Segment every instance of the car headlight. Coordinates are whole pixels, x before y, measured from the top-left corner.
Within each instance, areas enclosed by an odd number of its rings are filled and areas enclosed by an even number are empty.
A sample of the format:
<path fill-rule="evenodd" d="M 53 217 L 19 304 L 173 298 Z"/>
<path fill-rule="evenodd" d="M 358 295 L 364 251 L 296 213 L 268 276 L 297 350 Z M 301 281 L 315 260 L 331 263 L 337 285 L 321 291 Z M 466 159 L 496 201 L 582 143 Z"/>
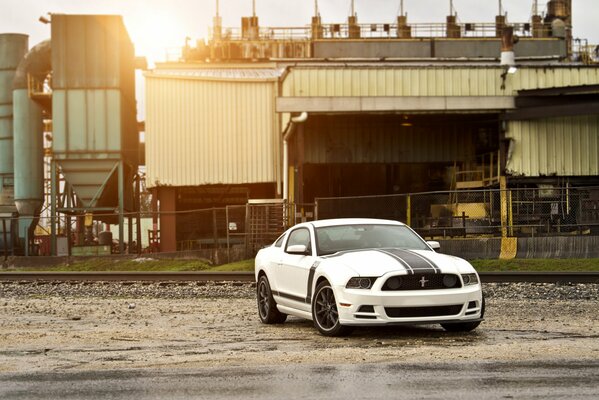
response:
<path fill-rule="evenodd" d="M 346 285 L 346 288 L 351 289 L 368 289 L 372 288 L 373 285 L 377 278 L 375 277 L 354 277 L 350 279 Z"/>
<path fill-rule="evenodd" d="M 464 283 L 464 286 L 475 285 L 479 283 L 479 282 L 477 274 L 473 273 L 474 274 L 463 274 L 461 275 Z"/>

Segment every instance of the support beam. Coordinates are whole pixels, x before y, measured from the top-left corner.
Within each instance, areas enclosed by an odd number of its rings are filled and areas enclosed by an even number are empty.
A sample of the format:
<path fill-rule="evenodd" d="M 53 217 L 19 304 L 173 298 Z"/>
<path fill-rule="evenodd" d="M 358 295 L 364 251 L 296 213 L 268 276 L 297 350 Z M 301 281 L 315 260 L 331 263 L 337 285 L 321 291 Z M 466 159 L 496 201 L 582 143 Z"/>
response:
<path fill-rule="evenodd" d="M 119 232 L 119 253 L 124 255 L 124 180 L 124 163 L 122 159 L 118 163 L 118 210 Z"/>
<path fill-rule="evenodd" d="M 325 112 L 329 113 L 336 112 L 390 112 L 397 111 L 408 112 L 429 111 L 480 111 L 484 112 L 515 109 L 515 98 L 511 96 L 417 96 L 395 97 L 280 97 L 276 99 L 276 112 Z"/>
<path fill-rule="evenodd" d="M 50 221 L 51 227 L 51 244 L 50 253 L 53 257 L 57 255 L 57 245 L 56 234 L 57 236 L 56 228 L 57 206 L 56 202 L 57 200 L 57 193 L 58 185 L 56 161 L 52 157 L 51 164 L 51 194 L 50 198 L 51 202 Z M 70 238 L 68 238 L 69 242 L 70 244 Z"/>
<path fill-rule="evenodd" d="M 137 231 L 136 229 L 137 254 L 140 255 L 142 248 L 142 238 L 141 215 L 141 178 L 139 174 L 136 174 L 135 185 L 135 199 L 136 221 Z"/>

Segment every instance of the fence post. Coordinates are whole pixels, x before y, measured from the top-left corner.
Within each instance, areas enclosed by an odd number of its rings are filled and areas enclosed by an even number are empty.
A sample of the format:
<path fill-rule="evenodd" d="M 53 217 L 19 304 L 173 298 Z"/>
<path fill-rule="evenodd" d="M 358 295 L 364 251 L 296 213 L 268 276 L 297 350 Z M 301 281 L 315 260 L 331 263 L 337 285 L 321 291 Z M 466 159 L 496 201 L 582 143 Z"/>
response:
<path fill-rule="evenodd" d="M 513 231 L 514 231 L 513 221 L 513 217 L 512 196 L 512 192 L 513 191 L 509 190 L 508 195 L 508 219 L 509 231 L 509 235 L 512 236 L 514 235 Z"/>
<path fill-rule="evenodd" d="M 505 176 L 500 176 L 500 203 L 501 225 L 501 230 L 503 238 L 507 237 L 507 229 L 508 219 L 507 210 L 508 206 L 507 191 L 507 181 Z"/>
<path fill-rule="evenodd" d="M 409 193 L 406 197 L 406 224 L 409 226 L 411 226 L 411 196 Z"/>
<path fill-rule="evenodd" d="M 5 262 L 8 258 L 8 244 L 7 239 L 6 224 L 6 220 L 4 217 L 2 220 L 3 241 L 4 256 L 4 260 Z"/>

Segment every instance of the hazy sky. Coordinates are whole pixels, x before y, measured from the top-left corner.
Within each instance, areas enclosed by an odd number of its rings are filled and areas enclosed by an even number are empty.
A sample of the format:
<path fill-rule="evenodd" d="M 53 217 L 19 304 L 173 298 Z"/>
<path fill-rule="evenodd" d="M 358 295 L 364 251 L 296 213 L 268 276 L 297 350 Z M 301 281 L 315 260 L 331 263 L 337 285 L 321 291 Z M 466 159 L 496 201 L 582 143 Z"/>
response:
<path fill-rule="evenodd" d="M 83 13 L 121 14 L 136 48 L 136 54 L 148 56 L 149 60 L 159 60 L 164 58 L 166 48 L 181 47 L 185 37 L 198 38 L 206 37 L 216 9 L 216 0 L 0 0 L 0 33 L 21 33 L 30 34 L 30 47 L 49 37 L 50 27 L 37 21 L 40 16 L 47 13 Z M 314 8 L 314 0 L 256 0 L 256 9 L 262 26 L 304 26 L 309 24 Z M 590 43 L 599 44 L 599 30 L 597 26 L 599 19 L 599 0 L 573 0 L 574 36 L 588 38 Z M 398 13 L 400 0 L 355 0 L 356 10 L 360 23 L 392 23 Z M 404 6 L 411 22 L 444 22 L 449 10 L 449 0 L 404 0 Z M 499 0 L 453 0 L 461 22 L 492 22 L 498 11 Z M 241 16 L 252 15 L 252 0 L 220 0 L 220 12 L 225 27 L 239 27 Z M 349 14 L 351 0 L 318 0 L 323 23 L 344 22 Z M 503 0 L 503 7 L 508 13 L 508 19 L 512 22 L 527 22 L 531 17 L 533 0 Z M 545 10 L 546 0 L 539 0 L 540 9 Z"/>

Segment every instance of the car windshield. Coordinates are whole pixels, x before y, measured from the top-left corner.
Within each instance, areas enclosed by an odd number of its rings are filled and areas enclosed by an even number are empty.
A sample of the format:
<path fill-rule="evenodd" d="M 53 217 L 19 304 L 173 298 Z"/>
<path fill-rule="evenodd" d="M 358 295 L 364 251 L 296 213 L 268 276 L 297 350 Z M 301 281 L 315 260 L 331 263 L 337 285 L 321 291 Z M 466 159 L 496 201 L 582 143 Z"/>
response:
<path fill-rule="evenodd" d="M 397 248 L 415 250 L 430 250 L 426 243 L 416 234 L 406 226 L 400 225 L 353 224 L 351 225 L 346 225 L 323 227 L 316 228 L 317 254 L 322 256 L 342 251 L 375 248 Z"/>

